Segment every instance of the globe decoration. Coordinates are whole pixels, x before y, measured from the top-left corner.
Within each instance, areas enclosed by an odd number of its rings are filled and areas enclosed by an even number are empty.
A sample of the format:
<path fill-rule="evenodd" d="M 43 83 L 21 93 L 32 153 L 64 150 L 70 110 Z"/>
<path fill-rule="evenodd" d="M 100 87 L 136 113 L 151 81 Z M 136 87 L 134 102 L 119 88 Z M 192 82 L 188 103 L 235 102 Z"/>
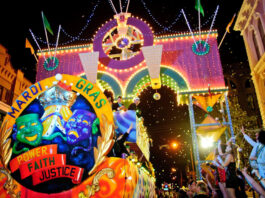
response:
<path fill-rule="evenodd" d="M 152 31 L 148 25 L 139 19 L 131 17 L 130 13 L 121 13 L 114 16 L 115 19 L 108 22 L 100 28 L 94 38 L 93 46 L 93 50 L 99 52 L 99 59 L 101 63 L 108 67 L 115 69 L 126 69 L 132 67 L 141 63 L 144 59 L 141 49 L 144 46 L 153 46 L 153 35 Z"/>
<path fill-rule="evenodd" d="M 210 106 L 209 106 L 206 108 L 207 112 L 212 112 L 213 110 L 214 109 Z"/>
<path fill-rule="evenodd" d="M 205 55 L 209 53 L 210 48 L 209 44 L 202 40 L 200 41 L 195 41 L 197 42 L 192 45 L 192 50 L 194 54 L 195 52 L 195 54 L 200 56 Z"/>
<path fill-rule="evenodd" d="M 154 99 L 156 100 L 160 100 L 161 96 L 157 91 L 153 96 Z"/>
<path fill-rule="evenodd" d="M 122 50 L 122 49 L 126 49 L 126 48 L 130 47 L 131 43 L 130 39 L 125 37 L 120 37 L 122 38 L 117 39 L 116 47 Z M 142 44 L 140 43 L 139 43 L 140 45 Z M 123 58 L 123 57 L 124 56 L 120 57 Z"/>
<path fill-rule="evenodd" d="M 46 70 L 49 71 L 55 70 L 58 66 L 59 64 L 59 59 L 55 57 L 50 57 L 46 59 L 45 60 L 43 65 Z"/>

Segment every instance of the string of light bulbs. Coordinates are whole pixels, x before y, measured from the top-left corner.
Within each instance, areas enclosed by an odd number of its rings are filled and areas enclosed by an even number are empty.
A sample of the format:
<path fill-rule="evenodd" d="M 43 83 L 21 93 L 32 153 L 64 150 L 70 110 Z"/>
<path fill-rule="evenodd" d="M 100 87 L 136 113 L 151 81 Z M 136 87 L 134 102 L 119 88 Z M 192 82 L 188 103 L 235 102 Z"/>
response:
<path fill-rule="evenodd" d="M 159 22 L 153 15 L 150 10 L 146 5 L 146 3 L 142 0 L 141 1 L 145 9 L 157 25 L 164 30 L 167 30 L 165 29 L 169 30 L 171 28 L 166 27 Z M 179 18 L 179 14 L 173 22 L 175 24 Z M 174 25 L 170 24 L 172 25 L 168 25 L 172 27 Z"/>
<path fill-rule="evenodd" d="M 101 1 L 102 0 L 97 0 L 97 2 L 96 4 L 93 8 L 91 13 L 86 22 L 86 23 L 79 33 L 75 36 L 72 35 L 68 33 L 67 32 L 63 27 L 61 29 L 62 33 L 67 37 L 71 39 L 67 41 L 59 44 L 62 46 L 70 44 L 76 41 L 92 42 L 94 38 L 80 38 L 84 31 L 86 30 L 92 19 L 95 14 L 95 11 Z M 180 31 L 174 30 L 172 30 L 172 27 L 178 22 L 181 17 L 182 14 L 180 10 L 178 14 L 176 17 L 170 25 L 166 26 L 162 25 L 152 14 L 150 10 L 146 5 L 146 3 L 142 0 L 141 1 L 147 11 L 151 17 L 155 22 L 155 23 L 159 25 L 162 29 L 160 32 L 156 32 L 155 35 L 160 35 L 166 33 L 180 33 Z M 214 13 L 200 26 L 202 27 L 206 26 L 211 20 L 213 18 L 215 13 Z M 43 39 L 40 37 L 36 35 L 35 34 L 36 39 L 41 43 L 46 45 L 48 44 L 45 39 Z M 128 2 L 128 0 L 126 0 L 124 5 L 121 7 L 124 9 Z M 53 47 L 57 45 L 54 43 L 48 43 Z M 198 29 L 198 27 L 197 27 L 192 30 L 197 31 Z M 111 5 L 110 1 L 108 0 L 109 4 Z"/>
<path fill-rule="evenodd" d="M 62 28 L 62 32 L 67 36 L 73 39 L 83 40 L 85 39 L 80 39 L 80 37 L 87 28 L 89 24 L 90 23 L 92 18 L 95 14 L 95 11 L 97 7 L 98 7 L 101 0 L 97 0 L 97 2 L 95 6 L 93 8 L 91 13 L 86 22 L 86 23 L 77 36 L 72 36 L 69 34 Z"/>
<path fill-rule="evenodd" d="M 60 45 L 66 45 L 71 43 L 77 40 L 80 41 L 90 41 L 93 39 L 89 38 L 90 39 L 80 38 L 80 37 L 87 28 L 90 23 L 92 19 L 95 14 L 96 8 L 100 5 L 98 4 L 102 1 L 101 0 L 97 0 L 97 2 L 93 8 L 91 13 L 89 17 L 87 18 L 86 23 L 81 30 L 77 35 L 78 36 L 73 36 L 68 33 L 67 32 L 62 26 L 61 29 L 62 33 L 65 33 L 63 34 L 71 39 L 71 40 L 68 41 L 63 43 L 60 43 Z M 36 39 L 43 44 L 47 45 L 48 44 L 45 40 L 40 37 L 36 35 L 35 34 Z M 56 44 L 54 43 L 48 43 L 52 46 L 56 46 Z"/>

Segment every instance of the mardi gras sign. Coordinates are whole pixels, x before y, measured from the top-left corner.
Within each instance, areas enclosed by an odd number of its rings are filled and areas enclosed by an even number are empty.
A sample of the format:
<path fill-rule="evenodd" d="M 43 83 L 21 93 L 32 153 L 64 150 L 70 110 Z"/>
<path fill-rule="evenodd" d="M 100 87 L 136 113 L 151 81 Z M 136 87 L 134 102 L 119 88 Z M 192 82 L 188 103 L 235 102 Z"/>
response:
<path fill-rule="evenodd" d="M 57 193 L 71 189 L 86 180 L 97 168 L 103 161 L 114 143 L 113 139 L 113 120 L 111 108 L 105 96 L 96 85 L 84 79 L 75 76 L 59 74 L 55 76 L 36 83 L 23 92 L 13 104 L 5 119 L 1 130 L 0 151 L 3 169 L 9 175 L 8 179 L 13 178 L 20 185 L 24 188 L 37 192 L 46 193 Z"/>

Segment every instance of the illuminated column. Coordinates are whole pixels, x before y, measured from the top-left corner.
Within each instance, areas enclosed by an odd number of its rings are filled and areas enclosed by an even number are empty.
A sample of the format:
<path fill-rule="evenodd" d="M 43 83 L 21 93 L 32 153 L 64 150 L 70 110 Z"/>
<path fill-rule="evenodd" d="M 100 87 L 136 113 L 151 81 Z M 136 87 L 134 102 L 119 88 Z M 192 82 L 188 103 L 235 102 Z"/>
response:
<path fill-rule="evenodd" d="M 249 44 L 251 42 L 249 39 L 247 34 L 245 30 L 241 32 L 241 34 L 243 37 L 244 43 L 245 45 L 248 58 L 251 71 L 251 74 L 252 78 L 256 93 L 258 103 L 260 111 L 261 117 L 262 117 L 263 127 L 265 127 L 265 105 L 264 100 L 262 95 L 264 88 L 260 87 L 259 79 L 260 77 L 258 72 L 257 71 L 257 63 L 256 63 L 254 55 L 253 56 L 254 49 L 251 48 Z"/>
<path fill-rule="evenodd" d="M 98 62 L 99 56 L 99 52 L 91 52 L 89 53 L 79 53 L 79 56 L 86 75 L 87 80 L 93 83 L 96 83 L 97 77 Z"/>
<path fill-rule="evenodd" d="M 162 45 L 157 45 L 155 46 L 150 46 L 142 47 L 142 51 L 145 58 L 146 64 L 147 65 L 151 81 L 151 85 L 153 89 L 157 89 L 161 88 L 160 69 L 162 53 Z"/>
<path fill-rule="evenodd" d="M 193 153 L 195 161 L 196 172 L 196 176 L 197 180 L 202 180 L 201 169 L 200 163 L 200 159 L 198 145 L 196 130 L 195 122 L 194 113 L 193 107 L 192 94 L 189 94 L 189 110 L 190 122 L 192 138 L 193 148 Z"/>

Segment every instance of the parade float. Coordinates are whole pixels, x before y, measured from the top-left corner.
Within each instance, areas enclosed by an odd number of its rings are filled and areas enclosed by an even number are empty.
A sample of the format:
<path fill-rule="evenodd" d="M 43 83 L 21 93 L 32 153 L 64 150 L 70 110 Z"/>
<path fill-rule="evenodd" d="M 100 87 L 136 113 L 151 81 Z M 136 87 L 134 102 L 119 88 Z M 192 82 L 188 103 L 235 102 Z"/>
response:
<path fill-rule="evenodd" d="M 104 94 L 97 85 L 77 76 L 56 74 L 57 75 L 40 81 L 31 86 L 20 95 L 13 104 L 4 121 L 1 130 L 1 159 L 2 167 L 0 172 L 8 177 L 2 178 L 1 195 L 8 194 L 12 197 L 45 197 L 50 196 L 57 197 L 136 197 L 140 194 L 154 197 L 155 182 L 153 170 L 147 159 L 145 167 L 138 161 L 138 157 L 133 155 L 125 159 L 114 157 L 106 157 L 114 143 L 114 122 L 112 110 Z M 128 141 L 139 145 L 142 150 L 141 135 L 136 135 L 136 130 L 134 126 L 134 132 Z M 137 134 L 145 133 L 145 131 L 137 131 Z M 134 119 L 136 124 L 136 116 L 134 112 Z"/>
<path fill-rule="evenodd" d="M 217 44 L 217 31 L 211 29 L 207 31 L 155 36 L 150 26 L 143 20 L 133 16 L 127 12 L 121 12 L 101 26 L 95 34 L 92 43 L 39 50 L 36 83 L 23 92 L 13 104 L 5 119 L 1 128 L 0 148 L 2 168 L 1 188 L 1 198 L 6 196 L 17 197 L 77 197 L 155 197 L 155 179 L 153 167 L 149 160 L 150 155 L 149 144 L 150 139 L 141 119 L 137 118 L 136 113 L 132 111 L 113 113 L 110 105 L 103 91 L 107 89 L 112 91 L 115 98 L 122 96 L 127 105 L 146 88 L 150 86 L 157 91 L 153 98 L 159 101 L 161 84 L 170 87 L 177 95 L 178 105 L 188 104 L 189 109 L 195 166 L 197 179 L 201 179 L 201 164 L 206 159 L 200 159 L 197 139 L 211 137 L 215 142 L 225 131 L 233 137 L 233 131 L 227 97 L 228 90 L 225 86 Z M 107 156 L 114 145 L 114 135 L 125 133 L 132 122 L 134 126 L 127 141 L 133 154 L 125 159 Z M 193 106 L 198 105 L 206 114 L 204 121 L 196 124 Z M 216 120 L 211 116 L 214 106 L 221 109 L 224 120 Z"/>

